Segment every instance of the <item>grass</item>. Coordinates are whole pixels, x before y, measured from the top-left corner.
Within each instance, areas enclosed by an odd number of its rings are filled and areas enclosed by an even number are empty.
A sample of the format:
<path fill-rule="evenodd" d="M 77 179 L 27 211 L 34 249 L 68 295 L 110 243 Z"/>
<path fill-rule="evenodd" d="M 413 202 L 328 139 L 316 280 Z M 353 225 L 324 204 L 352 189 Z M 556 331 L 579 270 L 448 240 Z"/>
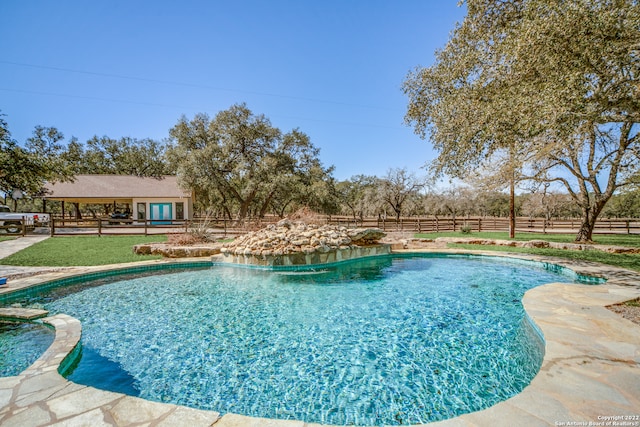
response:
<path fill-rule="evenodd" d="M 635 247 L 640 247 L 640 235 L 615 234 L 597 234 L 593 236 L 595 244 L 622 246 Z M 441 233 L 426 233 L 416 234 L 416 237 L 423 238 L 452 237 L 468 237 L 509 240 L 508 232 L 476 232 L 472 233 L 452 232 L 445 232 Z M 575 234 L 554 234 L 532 233 L 517 233 L 513 240 L 518 241 L 541 240 L 562 243 L 574 243 L 575 239 Z"/>
<path fill-rule="evenodd" d="M 0 236 L 0 242 L 9 240 L 13 240 L 17 237 L 5 236 Z"/>
<path fill-rule="evenodd" d="M 6 258 L 0 260 L 0 264 L 20 266 L 90 266 L 132 262 L 163 258 L 155 255 L 137 255 L 132 252 L 133 244 L 166 241 L 166 236 L 161 235 L 153 236 L 60 236 L 47 239 Z M 474 250 L 480 249 L 488 251 L 502 252 L 523 253 L 603 263 L 633 270 L 640 271 L 640 254 L 612 254 L 599 251 L 582 251 L 534 248 L 518 248 L 499 246 L 451 244 L 450 247 Z M 595 235 L 596 243 L 601 244 L 636 247 L 640 247 L 640 236 L 628 235 Z M 487 232 L 467 234 L 459 233 L 440 233 L 420 234 L 415 236 L 425 238 L 448 237 L 475 237 L 493 239 L 508 239 L 508 232 Z M 573 242 L 575 235 L 545 234 L 526 234 L 518 233 L 515 240 L 532 240 L 536 239 L 557 242 Z"/>
<path fill-rule="evenodd" d="M 166 241 L 166 235 L 148 236 L 65 236 L 53 237 L 33 245 L 10 256 L 0 260 L 0 264 L 4 265 L 25 266 L 91 266 L 133 262 L 146 260 L 161 259 L 160 255 L 138 255 L 133 253 L 132 248 L 135 244 Z"/>
<path fill-rule="evenodd" d="M 613 254 L 595 250 L 586 251 L 545 248 L 518 248 L 502 246 L 459 244 L 449 244 L 448 247 L 475 250 L 479 249 L 489 251 L 519 253 L 558 257 L 566 259 L 596 262 L 615 266 L 640 272 L 640 254 Z M 640 235 L 594 235 L 595 244 L 635 247 L 640 247 Z M 468 234 L 460 232 L 440 233 L 418 234 L 415 237 L 426 238 L 449 237 L 469 237 L 510 240 L 507 232 L 484 232 Z M 514 240 L 518 241 L 539 240 L 562 243 L 573 243 L 576 235 L 568 234 L 517 233 Z"/>
<path fill-rule="evenodd" d="M 613 254 L 595 250 L 585 251 L 544 248 L 520 248 L 500 246 L 478 245 L 456 244 L 451 244 L 447 247 L 474 250 L 480 250 L 500 252 L 521 253 L 555 257 L 580 261 L 588 261 L 602 263 L 632 270 L 640 272 L 640 255 L 634 254 Z"/>

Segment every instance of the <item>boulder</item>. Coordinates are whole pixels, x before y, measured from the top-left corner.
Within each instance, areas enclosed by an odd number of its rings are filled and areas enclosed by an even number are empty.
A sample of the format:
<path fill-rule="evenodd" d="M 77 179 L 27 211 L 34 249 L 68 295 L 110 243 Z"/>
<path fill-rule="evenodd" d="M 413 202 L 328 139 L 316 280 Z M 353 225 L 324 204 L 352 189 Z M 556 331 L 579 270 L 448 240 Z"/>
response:
<path fill-rule="evenodd" d="M 221 252 L 225 254 L 264 256 L 265 250 L 271 255 L 303 253 L 301 254 L 326 253 L 330 251 L 353 246 L 368 246 L 378 243 L 385 234 L 382 230 L 374 228 L 362 229 L 348 229 L 342 226 L 307 224 L 299 221 L 295 222 L 288 219 L 284 219 L 275 224 L 269 225 L 263 229 L 240 236 L 232 242 L 227 243 L 221 248 Z"/>
<path fill-rule="evenodd" d="M 549 242 L 540 240 L 533 240 L 529 241 L 522 244 L 522 247 L 529 248 L 549 248 Z"/>
<path fill-rule="evenodd" d="M 352 240 L 353 244 L 360 245 L 367 245 L 371 244 L 376 243 L 386 235 L 383 231 L 377 228 L 356 228 L 358 229 L 347 230 L 347 236 Z"/>
<path fill-rule="evenodd" d="M 163 243 L 151 243 L 136 245 L 132 248 L 134 253 L 142 255 L 161 255 L 168 258 L 201 257 L 205 257 L 215 255 L 221 253 L 221 244 L 213 244 L 189 246 L 174 245 Z"/>

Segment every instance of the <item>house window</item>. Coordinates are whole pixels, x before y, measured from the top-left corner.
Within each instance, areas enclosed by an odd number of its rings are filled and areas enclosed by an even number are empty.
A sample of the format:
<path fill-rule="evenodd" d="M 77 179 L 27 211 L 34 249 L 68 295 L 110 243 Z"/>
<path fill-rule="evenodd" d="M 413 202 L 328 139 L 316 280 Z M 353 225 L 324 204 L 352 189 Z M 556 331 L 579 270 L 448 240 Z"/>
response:
<path fill-rule="evenodd" d="M 145 220 L 146 218 L 146 203 L 137 203 L 137 219 L 140 220 Z"/>
<path fill-rule="evenodd" d="M 182 202 L 176 202 L 175 206 L 176 212 L 176 219 L 179 220 L 183 220 L 184 218 L 184 203 Z"/>

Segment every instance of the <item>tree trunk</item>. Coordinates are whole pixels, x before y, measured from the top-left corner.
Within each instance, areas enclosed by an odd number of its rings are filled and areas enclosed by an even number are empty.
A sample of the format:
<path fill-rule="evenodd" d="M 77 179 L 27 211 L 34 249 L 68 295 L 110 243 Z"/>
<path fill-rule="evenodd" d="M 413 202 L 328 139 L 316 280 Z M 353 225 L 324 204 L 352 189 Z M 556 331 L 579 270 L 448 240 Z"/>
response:
<path fill-rule="evenodd" d="M 582 214 L 581 225 L 574 242 L 588 243 L 593 242 L 592 237 L 596 222 L 598 217 L 606 203 L 606 200 L 601 200 L 597 202 L 592 206 L 582 207 Z"/>
<path fill-rule="evenodd" d="M 286 209 L 291 204 L 292 200 L 289 200 L 287 203 L 283 204 L 279 212 L 279 216 L 280 218 L 284 218 Z"/>
<path fill-rule="evenodd" d="M 515 236 L 516 219 L 515 212 L 515 175 L 514 154 L 515 148 L 513 142 L 510 146 L 510 154 L 509 158 L 510 166 L 510 178 L 509 176 L 510 184 L 509 182 L 510 188 L 509 213 L 509 238 L 514 240 Z"/>
<path fill-rule="evenodd" d="M 82 219 L 82 215 L 79 207 L 79 203 L 73 203 L 73 205 L 75 209 L 75 216 L 76 220 L 78 220 Z"/>
<path fill-rule="evenodd" d="M 235 195 L 236 200 L 240 203 L 240 206 L 238 216 L 238 221 L 237 219 L 238 224 L 242 223 L 246 218 L 249 212 L 251 205 L 254 200 L 256 195 L 257 189 L 253 189 L 244 199 L 240 195 L 237 191 Z"/>
<path fill-rule="evenodd" d="M 261 219 L 265 217 L 267 211 L 272 199 L 274 194 L 275 194 L 275 191 L 272 191 L 266 198 L 266 199 L 262 205 L 259 212 L 259 218 Z"/>
<path fill-rule="evenodd" d="M 239 211 L 237 220 L 237 224 L 241 224 L 243 220 L 247 217 L 248 211 L 249 211 L 250 201 L 246 200 L 241 203 Z"/>
<path fill-rule="evenodd" d="M 596 221 L 592 221 L 582 218 L 581 226 L 574 242 L 581 242 L 583 243 L 592 242 L 592 237 L 593 229 Z"/>
<path fill-rule="evenodd" d="M 225 204 L 223 207 L 225 214 L 227 218 L 227 219 L 232 220 L 233 218 L 232 214 L 228 206 Z"/>

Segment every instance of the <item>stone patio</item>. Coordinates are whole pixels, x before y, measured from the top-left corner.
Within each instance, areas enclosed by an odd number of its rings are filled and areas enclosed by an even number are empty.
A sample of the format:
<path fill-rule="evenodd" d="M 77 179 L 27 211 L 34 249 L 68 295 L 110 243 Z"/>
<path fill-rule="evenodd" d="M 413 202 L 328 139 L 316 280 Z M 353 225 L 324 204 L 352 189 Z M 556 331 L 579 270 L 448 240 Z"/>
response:
<path fill-rule="evenodd" d="M 430 424 L 438 427 L 504 426 L 617 425 L 640 426 L 640 327 L 609 310 L 605 306 L 640 297 L 640 274 L 609 266 L 524 255 L 499 255 L 563 265 L 581 274 L 608 278 L 607 283 L 601 285 L 549 284 L 529 290 L 522 299 L 526 311 L 545 336 L 546 350 L 541 371 L 520 394 L 485 410 Z M 272 420 L 198 410 L 150 401 L 75 384 L 64 379 L 57 371 L 78 344 L 81 334 L 80 321 L 63 314 L 40 319 L 56 330 L 54 343 L 34 364 L 18 376 L 0 378 L 0 426 L 212 426 L 220 427 L 241 426 L 318 426 L 300 421 Z M 95 269 L 80 268 L 13 280 L 2 292 L 7 292 L 70 275 L 84 274 Z M 478 252 L 473 254 L 497 256 L 495 252 Z M 20 310 L 12 310 L 11 317 L 21 317 Z M 437 250 L 446 253 L 469 253 L 463 251 Z M 111 269 L 131 266 L 107 266 Z M 31 317 L 37 313 L 23 313 Z"/>

